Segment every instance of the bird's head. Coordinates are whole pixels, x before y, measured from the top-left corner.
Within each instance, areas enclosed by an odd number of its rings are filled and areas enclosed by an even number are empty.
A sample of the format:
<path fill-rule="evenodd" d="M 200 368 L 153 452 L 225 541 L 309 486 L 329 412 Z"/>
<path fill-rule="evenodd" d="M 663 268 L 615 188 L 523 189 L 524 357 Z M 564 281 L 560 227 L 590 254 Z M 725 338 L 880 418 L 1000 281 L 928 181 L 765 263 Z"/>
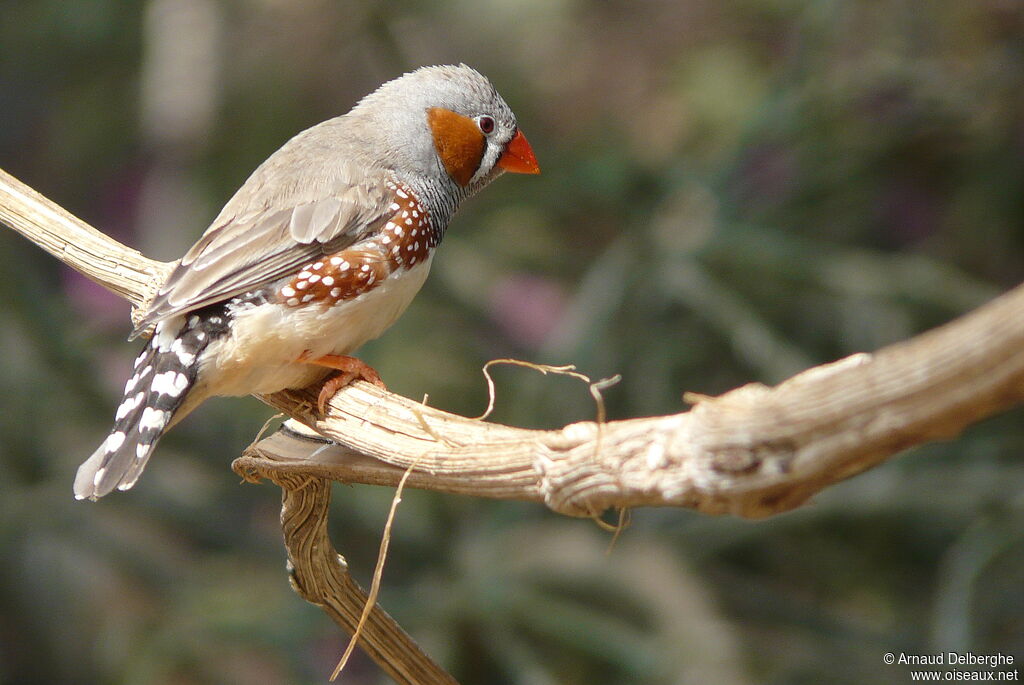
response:
<path fill-rule="evenodd" d="M 412 187 L 446 188 L 455 197 L 467 197 L 504 172 L 537 174 L 540 170 L 529 143 L 518 128 L 515 115 L 487 78 L 466 65 L 423 67 L 384 84 L 357 105 L 349 115 L 360 121 L 370 149 L 376 149 L 380 162 Z"/>

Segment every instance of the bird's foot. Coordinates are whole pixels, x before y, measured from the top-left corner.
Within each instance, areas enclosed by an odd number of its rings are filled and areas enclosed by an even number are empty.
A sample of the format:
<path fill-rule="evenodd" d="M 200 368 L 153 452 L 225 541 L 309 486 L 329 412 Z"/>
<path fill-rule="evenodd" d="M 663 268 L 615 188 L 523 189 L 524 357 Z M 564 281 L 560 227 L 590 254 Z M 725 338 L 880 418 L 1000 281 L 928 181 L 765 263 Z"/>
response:
<path fill-rule="evenodd" d="M 377 371 L 358 358 L 342 355 L 326 355 L 316 359 L 299 359 L 304 362 L 333 369 L 338 371 L 324 382 L 318 397 L 318 409 L 320 414 L 324 415 L 327 402 L 342 388 L 356 380 L 363 380 L 386 390 L 386 386 Z"/>

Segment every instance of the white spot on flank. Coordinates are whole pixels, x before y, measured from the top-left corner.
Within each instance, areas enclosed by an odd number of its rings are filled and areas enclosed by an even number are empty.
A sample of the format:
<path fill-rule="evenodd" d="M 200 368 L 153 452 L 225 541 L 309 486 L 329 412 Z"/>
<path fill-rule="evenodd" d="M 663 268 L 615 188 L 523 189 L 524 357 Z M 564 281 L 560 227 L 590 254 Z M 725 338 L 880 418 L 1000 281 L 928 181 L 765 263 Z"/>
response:
<path fill-rule="evenodd" d="M 406 199 L 409 197 L 408 194 L 401 189 L 396 189 L 396 194 L 400 197 L 404 199 Z"/>
<path fill-rule="evenodd" d="M 361 271 L 364 272 L 368 272 L 370 269 L 369 265 L 365 264 L 364 263 L 361 267 Z"/>
<path fill-rule="evenodd" d="M 406 218 L 405 220 L 405 224 L 408 226 L 412 226 L 413 224 L 413 220 L 410 218 Z"/>
<path fill-rule="evenodd" d="M 169 349 L 175 338 L 175 331 L 168 326 L 167 327 L 166 321 L 158 325 L 156 338 L 155 340 L 158 351 L 165 352 Z"/>
<path fill-rule="evenodd" d="M 339 297 L 341 293 L 341 289 L 339 288 L 333 288 L 330 292 L 331 297 L 337 298 Z"/>
<path fill-rule="evenodd" d="M 140 420 L 140 424 L 143 428 L 147 428 L 159 430 L 163 428 L 166 424 L 168 412 L 160 410 L 156 410 L 150 407 L 146 407 Z"/>
<path fill-rule="evenodd" d="M 307 279 L 311 276 L 311 272 L 307 270 L 303 270 L 298 274 L 298 278 L 301 279 Z"/>
<path fill-rule="evenodd" d="M 331 276 L 327 276 L 323 277 L 322 282 L 324 286 L 329 287 L 333 285 L 334 283 L 334 278 Z"/>
<path fill-rule="evenodd" d="M 411 236 L 413 237 L 417 236 L 418 232 L 418 230 L 417 228 L 413 228 L 411 232 Z"/>
<path fill-rule="evenodd" d="M 293 297 L 294 298 L 289 298 L 286 303 L 287 305 L 291 306 L 295 306 L 299 304 L 299 300 L 298 299 Z"/>
<path fill-rule="evenodd" d="M 385 235 L 382 239 L 382 243 L 384 244 L 388 244 L 391 242 L 391 238 L 389 236 Z"/>
<path fill-rule="evenodd" d="M 341 272 L 342 271 L 347 271 L 350 267 L 351 266 L 349 262 L 345 261 L 343 261 L 340 267 Z"/>
<path fill-rule="evenodd" d="M 394 232 L 396 236 L 401 237 L 404 233 L 404 228 L 399 226 L 394 227 Z"/>
<path fill-rule="evenodd" d="M 402 213 L 402 218 L 406 218 L 409 217 L 409 212 L 408 210 L 404 210 Z"/>
<path fill-rule="evenodd" d="M 414 218 L 418 218 L 419 216 L 419 212 L 414 209 L 412 212 L 412 217 Z"/>
<path fill-rule="evenodd" d="M 137 374 L 133 376 L 126 382 L 123 393 L 125 395 L 133 390 L 138 381 L 140 380 L 141 374 Z"/>
<path fill-rule="evenodd" d="M 296 283 L 295 288 L 299 290 L 303 290 L 307 288 L 310 284 L 305 280 L 303 280 Z"/>
<path fill-rule="evenodd" d="M 281 292 L 282 296 L 287 297 L 293 297 L 296 293 L 295 289 L 289 286 L 287 286 L 283 288 L 282 287 Z"/>
<path fill-rule="evenodd" d="M 190 366 L 194 361 L 196 357 L 196 354 L 185 350 L 182 340 L 180 338 L 175 340 L 175 341 L 170 350 L 175 353 L 178 359 L 183 366 Z"/>
<path fill-rule="evenodd" d="M 176 397 L 180 396 L 188 385 L 188 378 L 184 374 L 170 370 L 155 376 L 151 385 L 152 391 L 165 395 Z"/>
<path fill-rule="evenodd" d="M 314 295 L 311 293 L 304 295 L 301 301 L 304 303 L 308 302 L 314 299 Z"/>
<path fill-rule="evenodd" d="M 174 387 L 178 394 L 182 393 L 189 385 L 189 380 L 187 376 L 183 373 L 179 372 L 174 380 Z"/>
<path fill-rule="evenodd" d="M 115 431 L 108 436 L 104 443 L 104 448 L 105 452 L 110 453 L 115 452 L 125 442 L 126 434 L 122 431 Z"/>
<path fill-rule="evenodd" d="M 126 398 L 118 408 L 115 416 L 115 420 L 121 420 L 126 416 L 141 403 L 145 395 L 145 392 L 140 392 L 130 398 Z"/>
<path fill-rule="evenodd" d="M 322 277 L 316 274 L 314 274 L 309 277 L 309 281 L 310 283 L 314 283 L 318 282 L 321 278 Z"/>
<path fill-rule="evenodd" d="M 339 257 L 335 256 L 330 259 L 330 261 L 331 265 L 336 266 L 340 265 L 341 264 L 343 260 Z"/>
<path fill-rule="evenodd" d="M 319 262 L 314 263 L 312 268 L 314 269 L 312 270 L 317 270 L 321 269 L 324 265 L 322 261 L 317 261 Z"/>

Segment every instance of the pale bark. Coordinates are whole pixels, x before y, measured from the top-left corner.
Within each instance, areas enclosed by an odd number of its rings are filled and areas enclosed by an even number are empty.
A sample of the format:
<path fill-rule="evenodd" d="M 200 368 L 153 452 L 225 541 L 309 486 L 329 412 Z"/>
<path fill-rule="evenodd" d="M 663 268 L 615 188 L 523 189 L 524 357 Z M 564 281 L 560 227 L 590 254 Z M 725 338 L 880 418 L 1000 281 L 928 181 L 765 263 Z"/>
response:
<path fill-rule="evenodd" d="M 282 431 L 252 445 L 233 467 L 249 479 L 270 478 L 284 489 L 284 533 L 298 591 L 351 632 L 364 598 L 327 540 L 325 517 L 331 481 L 396 485 L 407 467 L 413 466 L 409 487 L 498 498 L 538 501 L 563 514 L 594 517 L 609 507 L 679 506 L 758 519 L 795 508 L 829 485 L 863 471 L 912 446 L 957 435 L 965 427 L 1024 399 L 1024 287 L 1019 287 L 960 319 L 903 343 L 808 370 L 772 388 L 752 383 L 715 398 L 701 397 L 689 412 L 605 423 L 582 422 L 549 431 L 519 429 L 453 415 L 359 382 L 342 390 L 331 400 L 326 417 L 315 415 L 316 389 L 261 397 L 334 443 Z M 172 266 L 149 259 L 107 237 L 0 171 L 0 219 L 69 265 L 140 307 L 148 302 Z M 452 682 L 378 608 L 366 634 L 367 651 L 402 683 Z"/>

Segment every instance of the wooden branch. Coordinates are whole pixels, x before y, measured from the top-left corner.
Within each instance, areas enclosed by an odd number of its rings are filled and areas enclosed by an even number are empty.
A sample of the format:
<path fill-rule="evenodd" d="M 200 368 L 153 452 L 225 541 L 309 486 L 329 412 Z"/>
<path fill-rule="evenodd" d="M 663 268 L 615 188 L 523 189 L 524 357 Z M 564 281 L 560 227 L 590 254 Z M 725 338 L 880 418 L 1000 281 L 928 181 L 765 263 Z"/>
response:
<path fill-rule="evenodd" d="M 796 508 L 827 486 L 874 466 L 908 447 L 957 435 L 964 427 L 1024 400 L 1024 285 L 950 324 L 899 344 L 808 370 L 772 388 L 753 383 L 716 398 L 698 397 L 691 412 L 600 424 L 582 421 L 551 432 L 519 429 L 456 416 L 358 382 L 334 396 L 325 417 L 314 415 L 314 392 L 285 392 L 261 398 L 337 444 L 282 431 L 251 446 L 233 467 L 249 479 L 270 478 L 284 488 L 287 543 L 302 596 L 324 607 L 339 623 L 351 630 L 353 590 L 325 534 L 326 480 L 396 485 L 406 467 L 416 464 L 408 486 L 490 497 L 541 501 L 559 513 L 593 517 L 609 507 L 674 506 L 759 518 Z M 70 265 L 139 305 L 157 288 L 168 267 L 121 246 L 0 172 L 0 218 Z M 391 672 L 430 678 L 415 669 L 384 666 Z M 388 622 L 382 611 L 374 616 L 374 627 Z M 309 512 L 294 520 L 289 512 Z M 410 679 L 401 682 L 442 682 Z"/>
<path fill-rule="evenodd" d="M 323 420 L 308 412 L 315 397 L 306 393 L 281 393 L 264 399 L 339 444 L 316 446 L 284 431 L 254 444 L 238 462 L 238 469 L 270 468 L 357 483 L 395 485 L 409 464 L 417 464 L 409 487 L 492 497 L 544 501 L 551 509 L 568 515 L 595 516 L 610 507 L 678 506 L 757 519 L 793 509 L 827 486 L 861 472 L 910 447 L 933 440 L 951 438 L 976 421 L 1024 400 L 1024 285 L 956 321 L 902 343 L 807 370 L 773 388 L 752 383 L 715 398 L 694 398 L 695 408 L 680 414 L 605 423 L 576 423 L 555 431 L 533 431 L 480 422 L 433 409 L 362 383 L 335 395 Z"/>
<path fill-rule="evenodd" d="M 0 221 L 21 234 L 63 262 L 97 283 L 128 300 L 134 307 L 133 318 L 152 298 L 175 264 L 152 260 L 112 239 L 0 169 Z"/>
<path fill-rule="evenodd" d="M 245 475 L 250 479 L 267 478 L 282 488 L 282 526 L 288 554 L 290 579 L 293 589 L 305 600 L 321 608 L 351 635 L 355 630 L 368 598 L 349 573 L 344 558 L 337 553 L 330 540 L 327 530 L 327 520 L 331 495 L 331 481 L 297 474 L 252 470 Z M 388 614 L 376 606 L 363 630 L 359 646 L 398 683 L 430 685 L 450 685 L 456 682 L 450 675 L 428 657 Z"/>

